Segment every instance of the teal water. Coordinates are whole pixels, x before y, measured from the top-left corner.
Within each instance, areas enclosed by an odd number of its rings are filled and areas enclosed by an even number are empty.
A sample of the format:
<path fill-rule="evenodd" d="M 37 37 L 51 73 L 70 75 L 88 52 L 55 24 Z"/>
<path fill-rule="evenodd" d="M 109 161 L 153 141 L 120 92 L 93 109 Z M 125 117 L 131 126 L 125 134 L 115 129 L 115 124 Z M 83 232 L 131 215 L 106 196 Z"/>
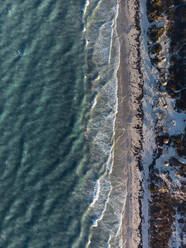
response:
<path fill-rule="evenodd" d="M 0 145 L 0 161 L 1 165 L 0 188 L 0 196 L 1 200 L 0 209 L 0 247 L 70 247 L 81 231 L 81 217 L 88 204 L 82 191 L 86 184 L 82 178 L 87 170 L 82 168 L 86 160 L 86 147 L 84 140 L 83 114 L 85 110 L 83 103 L 85 92 L 84 76 L 85 66 L 84 43 L 81 31 L 83 27 L 81 20 L 83 1 L 13 1 L 5 1 L 1 4 L 0 23 L 0 74 L 1 80 L 0 87 L 1 91 L 0 104 L 0 132 L 1 136 Z"/>
<path fill-rule="evenodd" d="M 0 248 L 47 248 L 51 247 L 60 248 L 108 247 L 109 233 L 111 227 L 107 227 L 102 236 L 98 237 L 92 231 L 103 212 L 111 187 L 108 176 L 111 170 L 111 157 L 116 99 L 116 87 L 113 64 L 115 60 L 111 61 L 111 53 L 115 52 L 110 44 L 116 1 L 93 1 L 88 5 L 89 1 L 79 0 L 31 0 L 14 1 L 6 0 L 1 3 L 0 18 L 0 121 Z M 111 13 L 105 20 L 109 9 Z"/>

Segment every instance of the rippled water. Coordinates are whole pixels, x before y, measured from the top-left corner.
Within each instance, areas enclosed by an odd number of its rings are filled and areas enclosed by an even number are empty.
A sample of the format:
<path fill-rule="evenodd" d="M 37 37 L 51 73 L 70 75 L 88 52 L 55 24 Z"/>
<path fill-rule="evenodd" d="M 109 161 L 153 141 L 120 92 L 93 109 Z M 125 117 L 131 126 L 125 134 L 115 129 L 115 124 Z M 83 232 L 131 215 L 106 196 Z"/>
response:
<path fill-rule="evenodd" d="M 117 50 L 115 46 L 115 20 L 117 13 L 116 0 L 109 1 L 61 0 L 31 0 L 14 1 L 6 0 L 1 3 L 0 18 L 0 88 L 1 92 L 0 101 L 0 226 L 0 247 L 22 248 L 31 247 L 37 248 L 56 247 L 70 248 L 97 247 L 109 247 L 108 241 L 111 237 L 109 231 L 112 226 L 113 221 L 104 228 L 98 228 L 98 232 L 105 230 L 101 237 L 92 230 L 102 218 L 107 208 L 106 203 L 112 187 L 109 178 L 112 167 L 111 153 L 112 149 L 115 114 L 117 104 L 116 93 L 117 88 L 116 75 L 117 62 L 116 58 Z M 112 234 L 117 231 L 119 223 L 113 230 Z"/>
<path fill-rule="evenodd" d="M 80 234 L 82 222 L 82 216 L 90 201 L 88 193 L 84 191 L 87 184 L 86 168 L 87 156 L 87 149 L 84 139 L 84 118 L 85 104 L 84 99 L 86 88 L 84 78 L 85 64 L 84 41 L 82 34 L 82 13 L 83 1 L 13 1 L 4 1 L 1 6 L 0 21 L 0 39 L 1 81 L 0 85 L 1 89 L 0 106 L 1 113 L 0 120 L 0 132 L 1 136 L 0 145 L 1 149 L 0 158 L 1 167 L 0 186 L 0 196 L 1 200 L 0 209 L 0 247 L 71 247 Z"/>

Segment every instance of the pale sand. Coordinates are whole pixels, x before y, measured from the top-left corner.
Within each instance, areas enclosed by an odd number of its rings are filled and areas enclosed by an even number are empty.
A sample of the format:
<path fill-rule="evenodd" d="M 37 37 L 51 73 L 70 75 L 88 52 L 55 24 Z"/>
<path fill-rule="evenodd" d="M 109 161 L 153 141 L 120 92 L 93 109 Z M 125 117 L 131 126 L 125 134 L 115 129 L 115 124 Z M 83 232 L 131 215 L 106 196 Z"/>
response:
<path fill-rule="evenodd" d="M 114 157 L 114 167 L 123 165 L 123 176 L 127 182 L 126 186 L 128 194 L 123 214 L 122 227 L 122 248 L 137 248 L 141 242 L 141 234 L 140 225 L 141 221 L 140 210 L 140 203 L 139 196 L 141 193 L 141 188 L 140 184 L 141 180 L 141 173 L 138 167 L 138 163 L 136 158 L 132 151 L 133 151 L 134 145 L 138 147 L 141 137 L 133 124 L 142 124 L 142 121 L 136 118 L 136 111 L 139 106 L 134 102 L 136 98 L 141 92 L 141 90 L 138 84 L 139 80 L 139 75 L 138 70 L 135 69 L 135 59 L 137 55 L 137 44 L 134 39 L 137 32 L 134 25 L 135 22 L 134 17 L 135 12 L 134 9 L 134 1 L 129 0 L 127 5 L 127 1 L 121 0 L 119 3 L 119 13 L 117 21 L 117 29 L 120 45 L 120 63 L 117 75 L 118 77 L 118 112 L 116 117 Z"/>

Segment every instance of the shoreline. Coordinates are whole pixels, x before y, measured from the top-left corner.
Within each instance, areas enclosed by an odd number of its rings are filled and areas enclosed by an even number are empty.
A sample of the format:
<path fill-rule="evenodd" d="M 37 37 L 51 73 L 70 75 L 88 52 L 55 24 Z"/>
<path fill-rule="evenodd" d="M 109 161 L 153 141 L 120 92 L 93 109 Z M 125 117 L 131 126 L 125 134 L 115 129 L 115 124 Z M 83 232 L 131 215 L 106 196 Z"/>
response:
<path fill-rule="evenodd" d="M 143 96 L 143 85 L 140 69 L 139 53 L 140 45 L 139 41 L 140 33 L 138 10 L 136 7 L 137 2 L 134 3 L 129 1 L 128 5 L 123 1 L 119 1 L 119 12 L 117 20 L 117 31 L 119 39 L 120 49 L 120 62 L 117 74 L 118 80 L 118 110 L 116 118 L 115 133 L 114 162 L 114 166 L 123 163 L 123 175 L 127 182 L 127 198 L 125 204 L 125 209 L 122 215 L 122 247 L 133 248 L 142 247 L 142 230 L 141 225 L 142 221 L 141 210 L 142 209 L 141 204 L 142 189 L 141 180 L 142 180 L 141 173 L 141 166 L 142 134 L 143 112 L 142 113 L 141 99 Z"/>
<path fill-rule="evenodd" d="M 167 8 L 163 1 L 160 9 L 155 2 L 148 1 L 141 5 L 135 0 L 129 0 L 127 3 L 121 0 L 119 3 L 119 14 L 117 20 L 117 30 L 120 47 L 120 62 L 117 75 L 118 79 L 118 112 L 116 117 L 115 134 L 114 165 L 116 167 L 122 164 L 123 168 L 123 177 L 127 182 L 127 197 L 122 219 L 122 248 L 129 248 L 154 247 L 158 245 L 163 248 L 178 244 L 183 244 L 185 239 L 182 233 L 184 228 L 183 224 L 184 202 L 183 179 L 185 175 L 184 167 L 185 165 L 185 153 L 184 149 L 185 141 L 185 129 L 184 125 L 185 119 L 184 88 L 180 80 L 183 80 L 183 65 L 182 54 L 175 56 L 174 51 L 179 52 L 184 46 L 184 39 L 178 26 L 183 25 L 183 5 L 176 5 L 164 16 L 164 12 Z M 181 37 L 178 45 L 175 35 L 169 30 L 173 30 Z M 182 14 L 182 18 L 178 19 L 178 15 Z M 151 23 L 155 19 L 157 24 Z M 164 23 L 164 29 L 160 26 Z M 177 62 L 181 68 L 178 69 Z M 159 12 L 156 13 L 157 8 Z"/>

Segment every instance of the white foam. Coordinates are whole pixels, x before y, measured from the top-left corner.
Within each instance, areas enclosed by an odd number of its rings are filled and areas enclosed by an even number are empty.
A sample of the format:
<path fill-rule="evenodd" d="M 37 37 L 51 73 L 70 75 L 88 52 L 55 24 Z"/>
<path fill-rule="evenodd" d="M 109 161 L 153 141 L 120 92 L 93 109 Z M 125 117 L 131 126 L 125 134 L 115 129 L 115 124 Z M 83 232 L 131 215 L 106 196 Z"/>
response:
<path fill-rule="evenodd" d="M 83 18 L 84 18 L 87 12 L 88 8 L 90 4 L 90 0 L 87 0 L 84 8 L 83 14 Z"/>
<path fill-rule="evenodd" d="M 94 78 L 91 82 L 92 95 L 95 97 L 90 104 L 90 118 L 87 126 L 86 135 L 88 141 L 90 145 L 90 162 L 94 170 L 100 173 L 100 177 L 97 180 L 94 190 L 93 198 L 85 215 L 87 214 L 92 216 L 94 220 L 86 247 L 92 247 L 92 240 L 95 232 L 108 233 L 108 239 L 104 245 L 99 245 L 99 248 L 107 246 L 109 248 L 121 247 L 122 239 L 121 227 L 122 225 L 122 215 L 125 211 L 125 204 L 127 193 L 125 190 L 125 179 L 121 179 L 121 169 L 118 169 L 117 176 L 112 177 L 113 169 L 113 138 L 115 134 L 115 122 L 118 109 L 118 103 L 117 94 L 118 88 L 117 73 L 120 61 L 120 52 L 119 35 L 117 34 L 116 25 L 119 12 L 119 2 L 116 0 L 101 0 L 97 2 L 93 0 L 87 0 L 85 6 L 83 15 L 84 23 L 84 36 L 86 41 L 87 55 L 91 48 L 92 61 L 94 65 L 91 76 L 86 78 Z M 82 222 L 81 236 L 77 242 L 77 246 L 84 232 Z M 94 9 L 90 8 L 94 5 Z"/>
<path fill-rule="evenodd" d="M 93 207 L 98 200 L 100 192 L 100 178 L 99 181 L 98 179 L 94 188 L 93 196 L 93 200 L 89 207 Z"/>

